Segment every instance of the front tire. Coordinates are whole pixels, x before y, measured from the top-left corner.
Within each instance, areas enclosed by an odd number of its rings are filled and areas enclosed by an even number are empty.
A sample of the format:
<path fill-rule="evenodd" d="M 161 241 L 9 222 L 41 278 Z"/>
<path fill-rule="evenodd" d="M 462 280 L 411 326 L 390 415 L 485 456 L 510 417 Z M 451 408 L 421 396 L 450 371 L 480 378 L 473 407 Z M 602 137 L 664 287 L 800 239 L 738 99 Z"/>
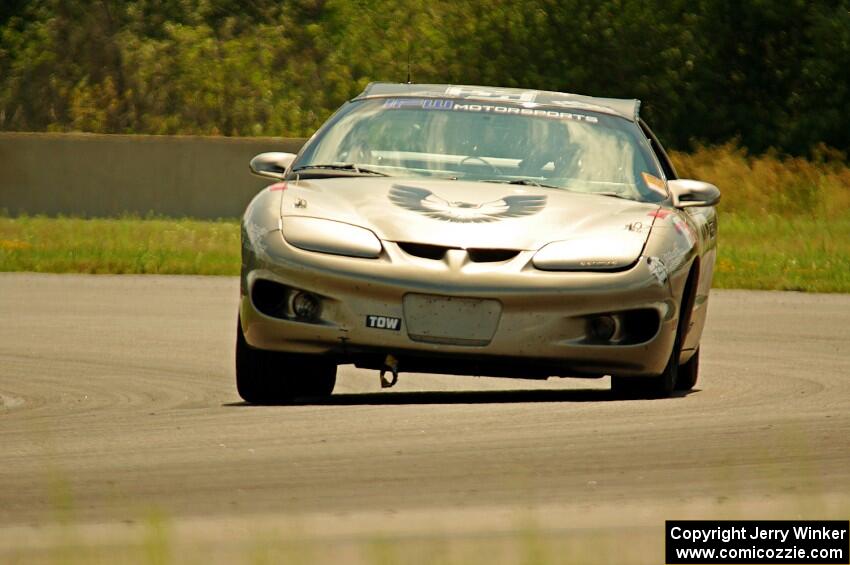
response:
<path fill-rule="evenodd" d="M 669 359 L 661 375 L 650 377 L 622 377 L 612 376 L 611 380 L 612 390 L 616 396 L 629 399 L 652 398 L 666 398 L 672 395 L 673 391 L 677 389 L 677 384 L 679 368 L 678 362 L 679 352 L 679 341 L 677 337 Z"/>
<path fill-rule="evenodd" d="M 680 367 L 679 360 L 682 345 L 685 334 L 690 324 L 690 316 L 694 303 L 698 272 L 697 265 L 693 265 L 685 285 L 679 311 L 679 316 L 674 343 L 671 354 L 663 371 L 660 375 L 651 377 L 620 377 L 612 376 L 612 390 L 616 395 L 626 398 L 666 398 L 671 396 L 675 390 L 690 390 L 696 383 L 698 368 L 698 349 L 692 359 Z"/>
<path fill-rule="evenodd" d="M 685 363 L 679 366 L 678 375 L 676 386 L 676 390 L 687 391 L 693 389 L 696 384 L 698 379 L 700 350 L 698 348 L 691 358 Z"/>
<path fill-rule="evenodd" d="M 287 403 L 302 397 L 326 397 L 331 395 L 336 381 L 336 365 L 315 356 L 290 354 L 252 348 L 246 343 L 240 321 L 237 325 L 236 354 L 236 383 L 239 396 L 247 402 L 255 404 L 276 404 Z"/>

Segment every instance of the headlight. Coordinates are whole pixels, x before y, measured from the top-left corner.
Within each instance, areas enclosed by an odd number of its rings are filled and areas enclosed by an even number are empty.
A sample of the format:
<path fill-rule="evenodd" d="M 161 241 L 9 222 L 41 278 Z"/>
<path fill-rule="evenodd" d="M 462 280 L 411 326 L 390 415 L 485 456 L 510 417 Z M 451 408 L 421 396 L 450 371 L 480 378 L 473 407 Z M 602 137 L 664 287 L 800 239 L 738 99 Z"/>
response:
<path fill-rule="evenodd" d="M 621 234 L 617 233 L 588 236 L 550 243 L 539 250 L 532 259 L 533 265 L 540 270 L 562 271 L 615 270 L 627 267 L 634 263 L 640 255 L 645 241 L 645 235 L 626 232 Z"/>
<path fill-rule="evenodd" d="M 287 216 L 282 219 L 282 232 L 286 241 L 292 245 L 301 249 L 325 253 L 355 257 L 370 258 L 378 258 L 382 249 L 381 242 L 374 233 L 367 229 L 346 223 L 311 217 Z"/>

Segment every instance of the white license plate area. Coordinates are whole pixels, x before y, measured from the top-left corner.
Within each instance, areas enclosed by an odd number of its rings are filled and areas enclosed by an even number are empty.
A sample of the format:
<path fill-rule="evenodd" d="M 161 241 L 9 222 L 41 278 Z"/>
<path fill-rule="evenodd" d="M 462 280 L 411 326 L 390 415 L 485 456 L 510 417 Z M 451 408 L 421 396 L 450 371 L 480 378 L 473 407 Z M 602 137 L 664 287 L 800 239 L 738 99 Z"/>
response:
<path fill-rule="evenodd" d="M 498 300 L 457 297 L 451 297 L 417 294 L 406 294 L 403 301 L 404 319 L 409 337 L 416 341 L 465 345 L 486 345 L 491 341 L 497 329 L 502 308 Z"/>

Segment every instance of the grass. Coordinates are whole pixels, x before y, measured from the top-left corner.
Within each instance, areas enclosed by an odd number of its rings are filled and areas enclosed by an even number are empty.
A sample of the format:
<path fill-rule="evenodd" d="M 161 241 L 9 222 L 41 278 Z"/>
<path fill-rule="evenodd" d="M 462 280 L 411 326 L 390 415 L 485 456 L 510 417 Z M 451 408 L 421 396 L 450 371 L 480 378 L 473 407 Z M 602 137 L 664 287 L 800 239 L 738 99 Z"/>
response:
<path fill-rule="evenodd" d="M 809 159 L 783 157 L 773 154 L 751 156 L 731 143 L 727 145 L 671 155 L 681 177 L 707 180 L 718 185 L 724 194 L 720 207 L 720 244 L 714 287 L 730 288 L 824 292 L 850 292 L 850 170 L 842 153 L 820 149 Z M 167 274 L 236 275 L 240 267 L 238 220 L 201 221 L 190 219 L 138 218 L 96 219 L 29 217 L 0 217 L 0 271 Z"/>
<path fill-rule="evenodd" d="M 690 153 L 672 153 L 671 157 L 680 177 L 698 179 L 714 183 L 722 190 L 721 211 L 755 219 L 768 215 L 790 218 L 834 220 L 850 215 L 850 168 L 843 154 L 822 148 L 814 153 L 811 159 L 795 157 L 783 157 L 773 154 L 751 156 L 733 144 L 698 149 Z"/>
<path fill-rule="evenodd" d="M 12 218 L 0 217 L 0 271 L 30 271 L 34 272 L 75 273 L 236 275 L 239 270 L 239 226 L 237 220 L 205 221 L 186 219 L 145 219 L 130 217 L 115 219 L 95 219 L 28 217 Z"/>
<path fill-rule="evenodd" d="M 836 220 L 801 218 L 787 218 L 771 215 L 759 217 L 736 215 L 720 216 L 718 261 L 716 265 L 714 287 L 771 290 L 790 290 L 814 292 L 850 292 L 850 215 Z"/>
<path fill-rule="evenodd" d="M 730 288 L 824 292 L 850 292 L 850 171 L 844 154 L 824 148 L 817 149 L 810 159 L 780 156 L 772 153 L 752 157 L 732 143 L 721 146 L 698 149 L 690 153 L 672 153 L 671 157 L 681 177 L 707 180 L 721 188 L 722 200 L 719 209 L 719 250 L 714 282 L 715 287 Z"/>

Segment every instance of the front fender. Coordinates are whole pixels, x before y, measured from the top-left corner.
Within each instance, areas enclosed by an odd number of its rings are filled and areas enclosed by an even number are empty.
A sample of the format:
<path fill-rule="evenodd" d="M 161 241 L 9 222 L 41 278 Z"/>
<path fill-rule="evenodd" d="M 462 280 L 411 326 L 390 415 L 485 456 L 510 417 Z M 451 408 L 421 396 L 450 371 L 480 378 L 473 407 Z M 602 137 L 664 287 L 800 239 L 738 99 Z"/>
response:
<path fill-rule="evenodd" d="M 265 247 L 265 237 L 268 233 L 280 229 L 280 208 L 283 191 L 286 187 L 286 182 L 271 185 L 258 193 L 250 202 L 243 217 L 241 224 L 241 265 L 240 288 L 244 295 L 246 291 L 246 274 L 254 268 L 253 262 L 255 261 L 258 251 L 262 252 Z"/>

